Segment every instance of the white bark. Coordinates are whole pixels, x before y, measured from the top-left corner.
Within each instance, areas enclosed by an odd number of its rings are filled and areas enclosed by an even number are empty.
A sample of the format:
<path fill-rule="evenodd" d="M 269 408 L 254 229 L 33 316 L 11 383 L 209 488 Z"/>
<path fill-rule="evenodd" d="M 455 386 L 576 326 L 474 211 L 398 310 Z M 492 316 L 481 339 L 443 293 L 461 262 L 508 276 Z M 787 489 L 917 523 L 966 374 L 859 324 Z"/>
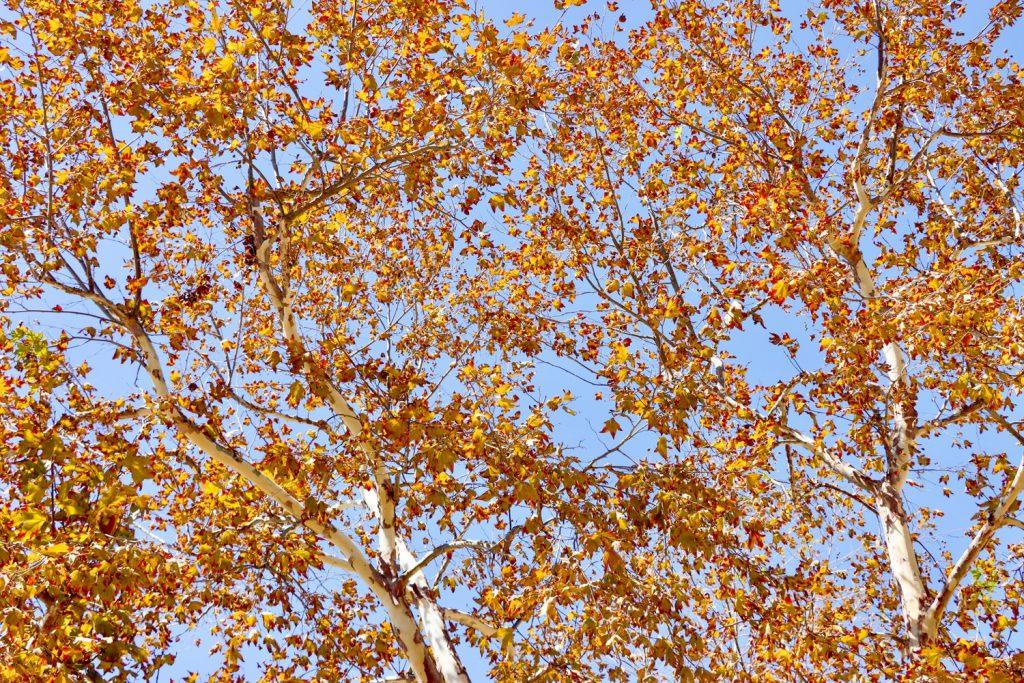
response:
<path fill-rule="evenodd" d="M 899 495 L 891 486 L 883 483 L 881 493 L 876 499 L 876 508 L 885 541 L 890 570 L 899 590 L 902 609 L 908 637 L 908 645 L 911 650 L 917 650 L 924 644 L 924 640 L 935 631 L 928 626 L 925 613 L 926 591 L 920 570 L 913 539 Z"/>
<path fill-rule="evenodd" d="M 423 649 L 420 629 L 404 631 L 395 623 L 419 681 L 431 680 L 427 672 L 435 668 L 445 683 L 469 683 L 469 679 L 450 639 L 441 610 L 429 593 L 429 586 L 418 569 L 409 581 L 419 610 L 422 630 L 426 636 L 429 650 Z M 391 571 L 390 580 L 397 583 L 400 574 L 415 567 L 417 563 L 395 530 L 395 500 L 392 481 L 381 459 L 368 442 L 360 441 L 360 447 L 372 464 L 373 485 L 361 488 L 364 501 L 377 519 L 379 552 Z M 269 265 L 269 254 L 272 238 L 268 238 L 256 249 L 262 286 L 279 316 L 286 344 L 295 353 L 301 354 L 302 368 L 308 375 L 318 371 L 310 362 L 287 294 L 281 290 L 274 278 Z M 328 402 L 335 413 L 340 416 L 350 436 L 358 439 L 363 431 L 363 425 L 353 407 L 330 381 L 325 381 Z M 389 594 L 392 601 L 399 601 Z M 288 226 L 282 223 L 281 230 Z"/>
<path fill-rule="evenodd" d="M 358 575 L 378 598 L 401 641 L 417 679 L 429 682 L 428 659 L 414 616 L 391 594 L 387 581 L 371 565 L 352 540 L 331 526 L 307 517 L 302 504 L 271 478 L 227 448 L 217 443 L 182 415 L 179 409 L 170 402 L 173 398 L 164 378 L 156 349 L 138 323 L 128 320 L 129 330 L 142 350 L 147 371 L 159 396 L 165 400 L 161 412 L 188 440 L 215 461 L 233 471 L 273 500 L 304 526 L 339 549 L 344 555 L 345 568 Z"/>
<path fill-rule="evenodd" d="M 367 502 L 376 502 L 373 508 L 381 528 L 382 549 L 394 548 L 392 566 L 394 577 L 386 577 L 373 567 L 358 546 L 347 536 L 332 526 L 307 517 L 304 505 L 277 483 L 230 448 L 218 443 L 181 411 L 165 378 L 159 354 L 145 330 L 138 321 L 126 315 L 104 296 L 64 284 L 44 275 L 44 281 L 66 292 L 92 301 L 122 326 L 140 348 L 144 367 L 153 385 L 157 398 L 155 411 L 177 429 L 180 434 L 214 461 L 229 469 L 273 500 L 288 514 L 305 527 L 341 551 L 343 559 L 322 555 L 321 559 L 327 564 L 350 571 L 359 577 L 374 594 L 387 614 L 416 680 L 422 683 L 468 683 L 468 678 L 447 633 L 442 612 L 434 600 L 424 593 L 415 596 L 424 624 L 418 624 L 403 596 L 395 594 L 396 581 L 404 563 L 409 569 L 417 564 L 394 532 L 393 519 L 394 503 L 384 469 L 368 444 L 363 443 L 362 449 L 378 463 L 374 468 L 375 488 L 368 489 Z M 268 240 L 259 249 L 261 279 L 280 316 L 286 339 L 295 351 L 303 354 L 303 366 L 308 373 L 314 370 L 308 361 L 289 305 L 270 273 L 265 260 Z M 355 413 L 338 391 L 328 382 L 330 403 L 354 437 L 363 429 Z M 422 630 L 430 637 L 430 647 L 425 646 Z M 420 573 L 417 583 L 427 586 Z"/>
<path fill-rule="evenodd" d="M 903 616 L 906 624 L 909 648 L 913 651 L 919 650 L 935 630 L 926 611 L 927 590 L 920 569 L 912 533 L 902 501 L 902 490 L 908 478 L 913 456 L 916 432 L 900 399 L 896 397 L 891 406 L 890 446 L 896 452 L 888 465 L 885 481 L 872 483 L 870 489 L 874 495 L 876 509 L 886 547 L 890 570 L 899 591 Z M 885 79 L 884 60 L 880 57 L 879 86 L 869 119 L 850 170 L 857 202 L 857 208 L 851 230 L 852 247 L 846 247 L 834 239 L 829 242 L 832 250 L 849 265 L 859 292 L 866 304 L 877 298 L 878 291 L 873 275 L 858 246 L 867 218 L 876 205 L 862 182 L 863 163 L 871 130 L 882 96 Z M 907 367 L 903 351 L 893 339 L 884 345 L 882 351 L 890 386 L 896 389 L 907 380 Z M 890 185 L 882 191 L 883 196 L 892 190 Z"/>
<path fill-rule="evenodd" d="M 902 491 L 909 475 L 914 449 L 915 434 L 898 397 L 891 405 L 892 422 L 891 429 L 895 458 L 889 464 L 886 481 L 882 483 L 876 501 L 876 508 L 886 546 L 891 573 L 899 589 L 903 614 L 907 629 L 908 643 L 911 650 L 919 650 L 934 630 L 925 613 L 926 588 L 921 574 L 913 537 L 901 499 Z M 903 353 L 894 340 L 884 344 L 882 352 L 887 367 L 886 372 L 892 387 L 897 387 L 906 380 L 907 367 Z M 873 277 L 861 254 L 857 252 L 852 265 L 861 295 L 869 302 L 877 296 L 877 290 Z"/>
<path fill-rule="evenodd" d="M 469 683 L 468 675 L 455 651 L 445 624 L 445 619 L 442 611 L 430 595 L 430 588 L 415 558 L 402 541 L 398 539 L 397 549 L 402 570 L 411 574 L 408 580 L 409 588 L 416 597 L 416 602 L 430 647 L 434 654 L 439 671 L 446 682 L 461 683 Z"/>
<path fill-rule="evenodd" d="M 479 632 L 484 636 L 491 637 L 497 634 L 499 629 L 478 616 L 457 610 L 451 609 L 444 609 L 443 614 L 444 618 L 462 625 Z"/>
<path fill-rule="evenodd" d="M 339 549 L 344 555 L 345 568 L 358 575 L 378 598 L 401 642 L 417 680 L 425 682 L 432 680 L 429 674 L 429 658 L 419 632 L 419 627 L 410 611 L 393 596 L 386 580 L 369 562 L 352 540 L 331 526 L 307 517 L 304 513 L 304 506 L 271 478 L 227 448 L 217 443 L 182 415 L 179 409 L 170 402 L 173 398 L 164 378 L 157 351 L 140 325 L 134 321 L 127 321 L 129 330 L 142 350 L 146 368 L 158 395 L 165 400 L 161 411 L 186 438 L 215 461 L 233 471 L 280 505 L 283 509 L 307 528 Z"/>
<path fill-rule="evenodd" d="M 896 460 L 890 465 L 889 480 L 897 493 L 901 490 L 909 474 L 914 447 L 915 433 L 899 400 L 895 400 L 891 406 L 892 418 L 893 445 L 896 451 Z M 907 372 L 905 357 L 902 350 L 894 340 L 883 345 L 882 353 L 887 367 L 886 373 L 892 387 L 896 387 L 905 381 Z M 851 264 L 862 296 L 869 301 L 877 297 L 877 289 L 871 272 L 858 251 Z"/>
<path fill-rule="evenodd" d="M 975 534 L 970 543 L 949 572 L 945 586 L 934 599 L 927 612 L 928 624 L 934 629 L 978 556 L 993 538 L 998 529 L 1004 526 L 1019 523 L 1008 515 L 1024 490 L 1024 459 L 1022 459 L 1007 489 L 1001 496 L 998 503 Z"/>

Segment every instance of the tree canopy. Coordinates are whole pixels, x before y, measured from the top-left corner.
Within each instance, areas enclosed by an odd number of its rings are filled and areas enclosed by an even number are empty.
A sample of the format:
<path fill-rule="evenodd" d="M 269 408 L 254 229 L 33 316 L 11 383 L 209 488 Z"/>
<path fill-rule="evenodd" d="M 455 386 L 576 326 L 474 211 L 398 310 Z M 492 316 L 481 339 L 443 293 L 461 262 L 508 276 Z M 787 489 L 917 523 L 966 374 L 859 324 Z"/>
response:
<path fill-rule="evenodd" d="M 0 680 L 148 680 L 168 671 L 220 680 L 596 681 L 1022 680 L 1024 661 L 1018 627 L 1024 583 L 1024 409 L 1023 218 L 1024 98 L 1019 61 L 1021 1 L 864 0 L 778 4 L 775 0 L 556 1 L 537 16 L 456 0 L 5 0 L 0 15 L 0 428 Z"/>

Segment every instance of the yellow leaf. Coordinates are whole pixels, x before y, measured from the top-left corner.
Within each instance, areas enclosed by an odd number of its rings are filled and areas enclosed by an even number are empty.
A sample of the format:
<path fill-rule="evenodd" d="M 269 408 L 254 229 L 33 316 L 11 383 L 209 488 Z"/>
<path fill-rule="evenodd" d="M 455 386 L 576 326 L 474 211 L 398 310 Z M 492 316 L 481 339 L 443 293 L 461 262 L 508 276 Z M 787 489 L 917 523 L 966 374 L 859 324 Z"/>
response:
<path fill-rule="evenodd" d="M 290 387 L 287 397 L 287 402 L 293 407 L 297 407 L 300 401 L 305 397 L 306 391 L 304 386 L 301 381 L 297 380 Z"/>
<path fill-rule="evenodd" d="M 302 124 L 303 130 L 312 137 L 316 138 L 320 136 L 324 129 L 324 123 L 320 121 L 309 121 Z"/>
<path fill-rule="evenodd" d="M 180 98 L 179 105 L 188 109 L 194 109 L 203 102 L 203 98 L 197 95 L 191 95 Z"/>
<path fill-rule="evenodd" d="M 510 646 L 516 631 L 512 628 L 500 628 L 495 632 L 495 636 L 501 644 L 502 651 L 506 649 Z"/>
<path fill-rule="evenodd" d="M 772 290 L 773 297 L 775 300 L 780 302 L 788 297 L 791 290 L 789 282 L 784 280 L 780 280 L 773 285 Z"/>
<path fill-rule="evenodd" d="M 62 555 L 67 553 L 70 551 L 70 547 L 65 543 L 55 543 L 51 544 L 41 551 L 44 554 L 53 557 Z"/>
<path fill-rule="evenodd" d="M 545 621 L 554 621 L 558 615 L 556 602 L 553 596 L 546 599 L 542 607 L 541 611 L 544 615 Z"/>
<path fill-rule="evenodd" d="M 33 510 L 22 512 L 17 515 L 17 526 L 27 532 L 33 532 L 43 527 L 48 521 L 47 516 L 41 512 Z"/>
<path fill-rule="evenodd" d="M 938 666 L 945 656 L 945 652 L 941 648 L 933 646 L 922 648 L 921 653 L 921 657 L 933 666 Z"/>
<path fill-rule="evenodd" d="M 742 458 L 738 458 L 731 461 L 726 465 L 726 471 L 734 472 L 746 469 L 750 466 L 750 462 Z"/>
<path fill-rule="evenodd" d="M 224 74 L 231 72 L 234 67 L 234 57 L 230 54 L 226 54 L 217 61 L 216 70 Z"/>

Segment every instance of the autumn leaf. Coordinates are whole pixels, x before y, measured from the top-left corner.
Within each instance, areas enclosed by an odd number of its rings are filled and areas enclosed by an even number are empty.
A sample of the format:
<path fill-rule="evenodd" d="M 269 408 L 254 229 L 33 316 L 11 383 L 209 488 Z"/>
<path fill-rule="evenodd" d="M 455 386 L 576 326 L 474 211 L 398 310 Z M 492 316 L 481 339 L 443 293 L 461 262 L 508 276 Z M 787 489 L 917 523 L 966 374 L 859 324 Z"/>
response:
<path fill-rule="evenodd" d="M 605 433 L 609 434 L 613 439 L 621 428 L 618 422 L 614 418 L 610 418 L 605 422 L 603 427 L 600 433 Z"/>
<path fill-rule="evenodd" d="M 27 533 L 32 533 L 41 529 L 47 524 L 48 518 L 44 513 L 32 510 L 28 510 L 17 515 L 17 526 L 23 531 Z"/>
<path fill-rule="evenodd" d="M 490 681 L 1024 680 L 1019 639 L 1019 505 L 1024 492 L 1021 365 L 1024 340 L 1019 58 L 1023 17 L 1014 3 L 916 3 L 556 0 L 554 21 L 539 6 L 411 0 L 320 3 L 298 12 L 278 2 L 25 2 L 6 1 L 0 20 L 2 80 L 0 266 L 0 490 L 1 680 L 155 680 L 185 665 L 177 633 L 196 633 L 210 679 Z"/>

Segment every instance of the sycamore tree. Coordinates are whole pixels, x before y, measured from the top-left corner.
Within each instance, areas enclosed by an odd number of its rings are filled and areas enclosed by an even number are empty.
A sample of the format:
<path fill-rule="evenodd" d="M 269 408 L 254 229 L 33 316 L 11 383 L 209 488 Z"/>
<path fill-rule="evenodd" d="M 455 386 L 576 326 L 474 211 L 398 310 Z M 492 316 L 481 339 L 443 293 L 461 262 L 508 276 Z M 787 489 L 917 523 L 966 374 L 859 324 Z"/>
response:
<path fill-rule="evenodd" d="M 784 666 L 786 680 L 910 675 L 1015 680 L 1021 675 L 1016 634 L 1022 584 L 1019 501 L 1024 485 L 1020 399 L 1022 370 L 1021 237 L 1022 87 L 1019 64 L 996 48 L 1020 44 L 1021 3 L 968 4 L 871 1 L 827 2 L 786 14 L 774 3 L 655 2 L 653 17 L 623 38 L 615 38 L 615 15 L 588 19 L 554 56 L 555 92 L 545 111 L 549 133 L 513 187 L 517 211 L 507 222 L 541 279 L 557 261 L 573 293 L 549 298 L 551 310 L 572 311 L 555 335 L 553 349 L 605 378 L 618 410 L 609 427 L 654 431 L 660 456 L 744 477 L 758 510 L 747 532 L 766 554 L 814 568 L 811 608 L 772 652 L 758 643 L 793 626 L 774 614 L 765 624 L 738 610 L 746 634 L 736 647 L 735 670 L 752 673 L 773 658 Z M 765 488 L 783 492 L 784 501 L 765 497 Z"/>
<path fill-rule="evenodd" d="M 483 187 L 501 172 L 501 153 L 538 97 L 520 76 L 531 67 L 528 54 L 455 2 L 364 2 L 297 7 L 287 3 L 10 3 L 3 27 L 5 298 L 12 313 L 44 308 L 61 320 L 33 330 L 10 319 L 6 328 L 5 511 L 3 668 L 15 678 L 145 676 L 170 660 L 170 640 L 211 612 L 225 676 L 252 650 L 264 651 L 268 679 L 315 671 L 322 679 L 402 674 L 419 681 L 466 680 L 450 624 L 489 638 L 508 626 L 440 606 L 442 585 L 480 585 L 501 563 L 462 564 L 460 549 L 485 558 L 543 515 L 511 517 L 514 505 L 557 494 L 522 488 L 521 474 L 556 455 L 542 430 L 543 405 L 524 419 L 498 419 L 513 409 L 502 397 L 530 377 L 504 361 L 530 340 L 482 307 L 489 283 L 452 252 L 468 245 L 476 229 L 449 217 L 471 187 Z M 468 530 L 491 521 L 495 548 L 464 538 Z M 427 580 L 423 570 L 440 558 L 447 562 Z"/>
<path fill-rule="evenodd" d="M 492 16 L 460 0 L 64 2 L 7 0 L 0 16 L 0 170 L 2 462 L 0 469 L 0 675 L 9 680 L 131 680 L 190 670 L 183 647 L 199 636 L 217 680 L 883 680 L 946 677 L 1009 681 L 1021 675 L 1014 638 L 1022 577 L 1018 499 L 1024 484 L 1019 400 L 1021 355 L 1021 90 L 1017 64 L 996 51 L 1014 35 L 1020 4 L 997 2 L 962 32 L 964 7 L 953 3 L 825 3 L 797 12 L 761 2 L 602 3 L 547 22 Z"/>

